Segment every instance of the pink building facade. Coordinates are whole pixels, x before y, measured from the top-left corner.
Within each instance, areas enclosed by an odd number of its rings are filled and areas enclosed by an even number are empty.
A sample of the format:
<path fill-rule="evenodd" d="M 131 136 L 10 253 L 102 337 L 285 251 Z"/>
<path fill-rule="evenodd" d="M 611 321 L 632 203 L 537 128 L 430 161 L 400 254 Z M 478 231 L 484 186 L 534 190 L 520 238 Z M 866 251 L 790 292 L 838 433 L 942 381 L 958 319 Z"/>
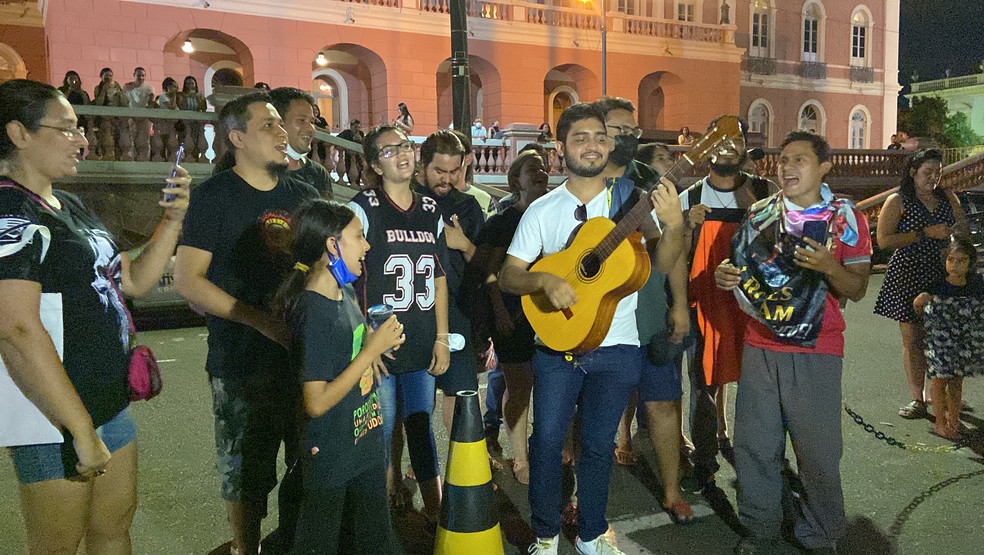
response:
<path fill-rule="evenodd" d="M 217 84 L 293 86 L 313 92 L 326 118 L 338 130 L 354 117 L 369 125 L 394 119 L 399 102 L 407 103 L 416 122 L 415 135 L 426 134 L 451 122 L 450 45 L 447 0 L 294 0 L 286 3 L 251 0 L 45 0 L 36 3 L 37 18 L 0 24 L 0 60 L 18 54 L 30 77 L 60 84 L 66 70 L 79 71 L 85 88 L 91 92 L 102 66 L 114 68 L 118 82 L 127 82 L 135 66 L 143 66 L 157 91 L 164 77 L 195 76 L 206 95 Z M 607 94 L 626 97 L 636 103 L 641 127 L 649 130 L 675 130 L 685 125 L 699 131 L 719 113 L 737 113 L 747 118 L 764 143 L 773 147 L 789 129 L 810 128 L 826 134 L 835 148 L 881 148 L 896 127 L 898 0 L 878 0 L 864 4 L 840 0 L 607 0 Z M 573 102 L 596 99 L 602 93 L 601 6 L 574 0 L 548 0 L 547 4 L 509 0 L 467 0 L 473 114 L 487 122 L 553 124 L 561 110 Z M 181 50 L 187 41 L 195 51 Z"/>

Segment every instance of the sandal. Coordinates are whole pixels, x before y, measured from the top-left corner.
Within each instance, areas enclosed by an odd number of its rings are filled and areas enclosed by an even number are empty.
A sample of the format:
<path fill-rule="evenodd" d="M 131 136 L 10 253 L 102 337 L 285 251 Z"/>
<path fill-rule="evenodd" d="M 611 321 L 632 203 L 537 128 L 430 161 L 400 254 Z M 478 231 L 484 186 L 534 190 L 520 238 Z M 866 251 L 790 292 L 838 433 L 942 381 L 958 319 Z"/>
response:
<path fill-rule="evenodd" d="M 619 465 L 626 466 L 633 466 L 638 462 L 639 454 L 630 446 L 624 449 L 617 446 L 614 452 L 614 458 Z"/>
<path fill-rule="evenodd" d="M 512 469 L 513 475 L 517 482 L 524 485 L 529 485 L 530 481 L 530 469 L 527 461 L 519 460 L 513 460 Z"/>
<path fill-rule="evenodd" d="M 900 408 L 898 412 L 899 416 L 906 419 L 918 419 L 925 418 L 927 415 L 926 403 L 922 401 L 914 400 L 908 404 Z"/>
<path fill-rule="evenodd" d="M 490 466 L 490 470 L 494 473 L 503 469 L 503 465 L 490 454 L 489 454 L 488 458 Z"/>
<path fill-rule="evenodd" d="M 694 518 L 694 514 L 690 505 L 682 499 L 669 506 L 664 506 L 663 508 L 673 523 L 678 526 L 685 526 L 691 523 Z"/>

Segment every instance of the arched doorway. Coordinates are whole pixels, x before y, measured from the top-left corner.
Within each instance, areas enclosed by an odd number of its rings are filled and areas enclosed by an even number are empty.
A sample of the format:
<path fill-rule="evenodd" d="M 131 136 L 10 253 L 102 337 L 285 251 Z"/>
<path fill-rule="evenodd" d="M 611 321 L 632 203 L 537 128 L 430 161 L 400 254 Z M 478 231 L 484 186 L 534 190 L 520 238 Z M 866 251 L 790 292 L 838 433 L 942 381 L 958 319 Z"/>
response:
<path fill-rule="evenodd" d="M 553 68 L 545 75 L 543 83 L 544 105 L 544 122 L 548 123 L 552 130 L 556 130 L 556 123 L 563 111 L 581 98 L 597 98 L 600 94 L 600 82 L 595 74 L 583 66 L 576 64 L 564 64 Z"/>
<path fill-rule="evenodd" d="M 470 55 L 468 59 L 470 82 L 470 106 L 471 118 L 481 118 L 487 128 L 501 117 L 501 90 L 500 77 L 497 69 L 488 61 L 478 56 Z M 447 58 L 438 66 L 436 74 L 438 109 L 438 127 L 445 127 L 452 123 L 453 115 L 451 76 L 451 59 Z"/>
<path fill-rule="evenodd" d="M 330 69 L 322 69 L 313 73 L 312 94 L 323 118 L 327 121 L 329 129 L 338 130 L 348 127 L 349 116 L 348 107 L 348 90 L 343 77 L 337 71 Z"/>
<path fill-rule="evenodd" d="M 199 28 L 180 33 L 166 43 L 164 49 L 165 73 L 172 75 L 181 82 L 180 76 L 190 75 L 199 80 L 202 92 L 207 96 L 212 93 L 213 86 L 228 85 L 236 86 L 251 85 L 254 78 L 253 57 L 248 47 L 239 39 L 221 31 Z M 186 40 L 190 42 L 194 51 L 187 53 L 181 49 Z"/>
<path fill-rule="evenodd" d="M 376 122 L 386 111 L 387 89 L 385 64 L 379 55 L 364 46 L 346 43 L 340 43 L 320 49 L 312 60 L 312 93 L 318 103 L 322 115 L 332 128 L 346 128 L 350 119 L 358 119 L 363 122 Z"/>
<path fill-rule="evenodd" d="M 675 126 L 675 122 L 666 121 L 667 108 L 675 102 L 679 103 L 685 98 L 682 94 L 683 80 L 673 73 L 661 71 L 648 74 L 639 82 L 638 93 L 637 118 L 641 128 L 648 131 L 669 129 Z"/>

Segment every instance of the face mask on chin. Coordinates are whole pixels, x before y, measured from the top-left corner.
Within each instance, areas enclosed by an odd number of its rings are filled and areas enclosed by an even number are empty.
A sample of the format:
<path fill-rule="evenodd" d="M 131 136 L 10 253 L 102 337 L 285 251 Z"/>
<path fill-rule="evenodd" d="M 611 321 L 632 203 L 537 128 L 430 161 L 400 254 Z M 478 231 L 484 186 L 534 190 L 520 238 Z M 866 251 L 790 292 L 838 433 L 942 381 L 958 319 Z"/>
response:
<path fill-rule="evenodd" d="M 620 135 L 615 138 L 615 145 L 609 157 L 610 162 L 618 166 L 623 167 L 629 165 L 634 158 L 639 145 L 639 139 L 631 135 Z"/>

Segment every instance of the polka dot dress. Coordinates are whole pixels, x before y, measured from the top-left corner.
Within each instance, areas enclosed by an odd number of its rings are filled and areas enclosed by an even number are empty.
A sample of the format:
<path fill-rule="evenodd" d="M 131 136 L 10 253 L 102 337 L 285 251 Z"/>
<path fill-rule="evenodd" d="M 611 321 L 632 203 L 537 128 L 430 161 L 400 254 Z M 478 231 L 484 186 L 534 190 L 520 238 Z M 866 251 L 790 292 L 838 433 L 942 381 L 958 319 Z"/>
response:
<path fill-rule="evenodd" d="M 897 249 L 890 258 L 885 278 L 874 307 L 874 313 L 901 322 L 911 322 L 918 319 L 911 304 L 917 295 L 945 278 L 945 269 L 941 254 L 948 244 L 948 240 L 933 239 L 924 236 L 915 242 Z M 941 223 L 951 226 L 956 222 L 952 206 L 942 189 L 936 189 L 933 194 L 937 201 L 937 209 L 932 214 L 919 199 L 902 196 L 903 208 L 903 215 L 897 226 L 897 232 L 902 233 L 919 230 L 929 226 Z"/>

